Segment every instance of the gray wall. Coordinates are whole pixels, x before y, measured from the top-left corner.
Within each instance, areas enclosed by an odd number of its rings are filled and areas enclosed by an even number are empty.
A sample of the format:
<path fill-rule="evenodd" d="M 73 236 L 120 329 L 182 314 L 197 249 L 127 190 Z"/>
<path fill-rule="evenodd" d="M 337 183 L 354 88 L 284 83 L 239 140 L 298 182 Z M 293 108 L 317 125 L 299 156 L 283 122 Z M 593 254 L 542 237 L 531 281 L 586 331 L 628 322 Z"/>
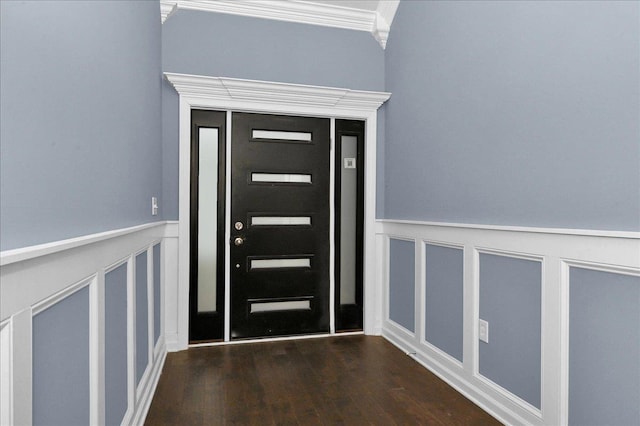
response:
<path fill-rule="evenodd" d="M 384 51 L 370 34 L 363 32 L 221 14 L 179 10 L 164 23 L 162 29 L 162 71 L 202 75 L 240 78 L 380 91 L 384 89 Z M 178 219 L 178 95 L 168 82 L 163 85 L 163 132 L 164 148 L 163 205 L 166 219 Z"/>
<path fill-rule="evenodd" d="M 399 6 L 385 54 L 386 90 L 393 93 L 386 107 L 386 123 L 384 216 L 388 218 L 470 223 L 597 229 L 640 230 L 640 68 L 640 3 L 603 1 L 576 2 L 402 1 Z"/>
<path fill-rule="evenodd" d="M 636 277 L 577 268 L 570 269 L 569 367 L 569 424 L 583 426 L 594 425 L 640 425 L 640 277 Z"/>
<path fill-rule="evenodd" d="M 389 250 L 389 318 L 398 324 L 410 331 L 415 333 L 415 243 L 412 241 L 407 241 L 395 239 L 390 239 Z"/>
<path fill-rule="evenodd" d="M 32 389 L 33 405 L 32 412 L 34 425 L 81 425 L 90 423 L 90 405 L 89 394 L 90 388 L 89 333 L 89 288 L 85 287 L 36 315 L 33 320 L 33 380 Z"/>
<path fill-rule="evenodd" d="M 158 3 L 151 1 L 94 1 L 78 2 L 35 1 L 31 2 L 1 1 L 0 6 L 0 123 L 0 249 L 5 250 L 149 222 L 158 219 L 151 216 L 150 198 L 162 195 L 161 178 L 162 155 L 160 115 L 161 101 L 161 28 Z"/>
<path fill-rule="evenodd" d="M 105 274 L 105 421 L 106 425 L 120 425 L 128 406 L 128 387 L 127 380 L 128 374 L 127 351 L 127 262 Z"/>
<path fill-rule="evenodd" d="M 536 407 L 541 408 L 541 294 L 542 266 L 541 262 L 488 254 L 480 254 L 479 275 L 479 317 L 489 323 L 489 343 L 479 342 L 479 373 Z"/>
<path fill-rule="evenodd" d="M 464 270 L 463 263 L 463 250 L 427 244 L 425 258 L 426 272 L 425 295 L 425 339 L 429 342 L 463 363 L 463 274 Z"/>

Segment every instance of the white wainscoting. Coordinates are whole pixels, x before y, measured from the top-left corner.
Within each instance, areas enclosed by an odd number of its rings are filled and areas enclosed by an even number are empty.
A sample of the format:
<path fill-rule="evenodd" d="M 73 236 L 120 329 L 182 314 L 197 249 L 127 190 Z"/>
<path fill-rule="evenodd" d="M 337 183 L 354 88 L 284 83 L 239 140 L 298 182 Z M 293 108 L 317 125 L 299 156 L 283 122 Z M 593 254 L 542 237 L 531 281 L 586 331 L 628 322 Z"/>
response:
<path fill-rule="evenodd" d="M 104 340 L 105 336 L 104 294 L 105 271 L 122 263 L 133 264 L 137 253 L 147 251 L 149 361 L 143 377 L 136 389 L 129 388 L 129 405 L 122 424 L 143 424 L 154 393 L 167 352 L 167 335 L 175 339 L 176 324 L 165 324 L 165 317 L 172 312 L 175 295 L 165 295 L 165 288 L 177 289 L 177 235 L 177 222 L 162 221 L 35 246 L 0 252 L 0 333 L 2 343 L 0 349 L 0 367 L 2 371 L 2 383 L 0 395 L 0 423 L 27 425 L 32 423 L 32 381 L 37 378 L 32 377 L 32 321 L 35 314 L 61 301 L 81 287 L 89 286 L 90 292 L 90 413 L 91 423 L 104 425 L 105 415 Z M 154 324 L 153 247 L 160 243 L 160 331 L 158 341 L 154 341 Z M 129 383 L 135 383 L 133 363 L 135 356 L 135 303 L 128 303 L 127 328 L 128 332 Z M 127 287 L 132 290 L 134 277 L 130 270 L 127 275 Z"/>
<path fill-rule="evenodd" d="M 569 267 L 573 266 L 640 277 L 640 232 L 630 232 L 550 229 L 452 224 L 408 221 L 381 220 L 377 222 L 377 252 L 380 286 L 383 290 L 383 336 L 502 422 L 514 425 L 563 425 L 568 423 Z M 537 409 L 480 374 L 478 365 L 479 355 L 478 325 L 479 311 L 479 265 L 480 253 L 493 253 L 517 258 L 534 259 L 542 263 L 541 330 L 541 409 Z M 464 287 L 463 306 L 463 364 L 424 341 L 425 295 L 425 243 L 463 248 Z M 415 241 L 415 298 L 416 304 L 415 333 L 410 332 L 389 319 L 389 238 Z"/>

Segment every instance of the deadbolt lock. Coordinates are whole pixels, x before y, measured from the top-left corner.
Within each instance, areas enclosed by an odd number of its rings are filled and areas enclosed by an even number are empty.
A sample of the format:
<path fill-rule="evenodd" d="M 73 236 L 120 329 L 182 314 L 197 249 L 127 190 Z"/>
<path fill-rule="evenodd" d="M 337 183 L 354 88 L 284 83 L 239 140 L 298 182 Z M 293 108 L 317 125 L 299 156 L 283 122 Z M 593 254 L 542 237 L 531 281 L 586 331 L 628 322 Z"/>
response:
<path fill-rule="evenodd" d="M 237 221 L 236 223 L 235 221 L 234 228 L 239 231 L 243 229 L 244 227 L 243 223 L 239 221 Z"/>
<path fill-rule="evenodd" d="M 240 237 L 236 237 L 234 240 L 235 247 L 236 246 L 240 246 L 244 243 L 244 239 Z"/>

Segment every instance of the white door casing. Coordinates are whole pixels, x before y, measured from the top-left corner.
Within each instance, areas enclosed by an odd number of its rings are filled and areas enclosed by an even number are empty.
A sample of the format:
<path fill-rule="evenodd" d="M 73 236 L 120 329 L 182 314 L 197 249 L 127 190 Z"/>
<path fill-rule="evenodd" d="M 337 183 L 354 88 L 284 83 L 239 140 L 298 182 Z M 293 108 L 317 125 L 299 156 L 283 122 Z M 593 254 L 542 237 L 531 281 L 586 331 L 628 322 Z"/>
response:
<path fill-rule="evenodd" d="M 189 293 L 190 201 L 190 149 L 191 109 L 208 109 L 232 112 L 249 112 L 365 120 L 365 176 L 364 201 L 365 205 L 364 244 L 364 333 L 378 336 L 382 329 L 382 296 L 381 281 L 376 278 L 375 210 L 376 206 L 376 156 L 377 110 L 389 98 L 391 93 L 351 90 L 347 89 L 260 81 L 169 73 L 164 74 L 179 94 L 179 230 L 178 289 L 166 289 L 167 294 L 174 294 L 176 299 L 167 298 L 168 303 L 175 303 L 174 309 L 166 309 L 177 313 L 177 339 L 168 343 L 169 352 L 188 348 Z M 229 253 L 227 244 L 225 268 L 225 298 L 229 301 Z M 230 241 L 229 204 L 227 201 L 226 228 L 226 241 Z M 225 309 L 225 341 L 229 341 L 228 326 L 229 309 Z M 227 169 L 227 199 L 230 195 L 229 169 Z M 227 114 L 227 122 L 230 126 L 231 114 Z M 230 131 L 226 142 L 230 146 Z"/>

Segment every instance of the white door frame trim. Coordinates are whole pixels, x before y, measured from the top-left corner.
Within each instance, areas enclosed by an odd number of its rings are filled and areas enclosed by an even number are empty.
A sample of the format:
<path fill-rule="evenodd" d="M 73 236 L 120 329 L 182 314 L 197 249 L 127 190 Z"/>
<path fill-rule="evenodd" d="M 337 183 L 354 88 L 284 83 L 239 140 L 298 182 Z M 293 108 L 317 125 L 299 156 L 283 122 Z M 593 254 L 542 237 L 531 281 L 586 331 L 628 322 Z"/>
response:
<path fill-rule="evenodd" d="M 364 334 L 382 334 L 382 291 L 379 287 L 380 283 L 376 278 L 375 212 L 376 206 L 376 160 L 377 110 L 392 94 L 384 92 L 375 92 L 316 86 L 169 73 L 164 73 L 179 95 L 179 238 L 177 308 L 177 321 L 178 333 L 176 345 L 168 350 L 182 350 L 188 348 L 189 296 L 190 185 L 190 158 L 191 108 L 297 115 L 332 118 L 365 120 L 365 196 L 364 253 Z"/>

